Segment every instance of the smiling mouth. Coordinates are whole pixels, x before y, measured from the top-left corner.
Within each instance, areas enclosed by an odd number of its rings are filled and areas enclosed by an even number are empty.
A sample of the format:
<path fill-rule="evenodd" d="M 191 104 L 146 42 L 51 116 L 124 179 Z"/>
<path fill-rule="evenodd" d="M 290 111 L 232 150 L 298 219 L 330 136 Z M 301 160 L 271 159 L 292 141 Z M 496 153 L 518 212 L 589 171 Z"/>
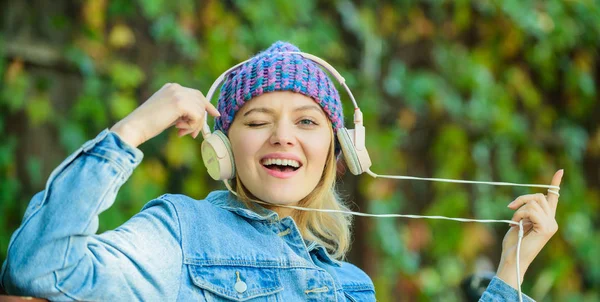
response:
<path fill-rule="evenodd" d="M 302 164 L 294 160 L 290 160 L 284 159 L 285 160 L 277 159 L 266 159 L 261 162 L 262 165 L 266 168 L 273 171 L 284 172 L 292 172 L 298 170 L 302 165 Z"/>
<path fill-rule="evenodd" d="M 292 172 L 298 170 L 299 168 L 289 166 L 279 165 L 274 164 L 272 165 L 264 165 L 267 169 L 282 172 Z"/>

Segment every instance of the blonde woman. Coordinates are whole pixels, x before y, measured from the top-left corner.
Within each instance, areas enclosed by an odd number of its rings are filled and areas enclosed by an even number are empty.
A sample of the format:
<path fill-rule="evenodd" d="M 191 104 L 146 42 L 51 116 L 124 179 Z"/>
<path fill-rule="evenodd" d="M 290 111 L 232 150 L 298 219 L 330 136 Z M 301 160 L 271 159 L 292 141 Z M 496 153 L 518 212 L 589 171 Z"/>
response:
<path fill-rule="evenodd" d="M 345 210 L 344 202 L 335 194 L 336 157 L 340 154 L 340 146 L 334 134 L 344 124 L 339 94 L 330 78 L 312 61 L 288 52 L 299 51 L 293 44 L 277 42 L 228 75 L 219 93 L 218 108 L 213 107 L 200 91 L 168 83 L 128 116 L 86 143 L 53 171 L 44 190 L 35 195 L 28 206 L 21 226 L 12 236 L 0 281 L 8 293 L 64 300 L 253 301 L 375 301 L 375 290 L 371 279 L 359 268 L 342 260 L 350 244 L 351 217 L 345 214 L 297 211 L 281 205 L 291 205 L 310 208 Z M 228 136 L 236 170 L 232 183 L 232 191 L 214 191 L 201 201 L 182 195 L 165 194 L 147 203 L 141 211 L 117 229 L 98 235 L 98 215 L 112 205 L 117 193 L 144 156 L 138 146 L 172 126 L 178 127 L 180 136 L 192 135 L 195 139 L 202 129 L 206 112 L 216 118 L 215 128 Z M 557 229 L 555 215 L 557 196 L 529 195 L 518 198 L 511 207 L 516 210 L 514 221 L 525 219 L 532 222 L 522 245 L 521 274 Z M 517 300 L 515 260 L 516 229 L 512 228 L 506 236 L 499 270 L 481 299 L 488 301 Z M 556 173 L 553 185 L 559 185 L 561 173 Z"/>

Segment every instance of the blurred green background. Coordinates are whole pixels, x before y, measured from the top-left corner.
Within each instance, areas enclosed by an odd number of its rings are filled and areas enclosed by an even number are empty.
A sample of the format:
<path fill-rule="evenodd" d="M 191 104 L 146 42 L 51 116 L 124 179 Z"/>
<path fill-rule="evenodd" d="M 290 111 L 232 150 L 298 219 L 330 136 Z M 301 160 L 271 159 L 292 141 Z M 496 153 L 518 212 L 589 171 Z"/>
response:
<path fill-rule="evenodd" d="M 1 3 L 0 64 L 0 263 L 5 259 L 10 236 L 19 225 L 29 199 L 44 187 L 49 174 L 69 153 L 129 113 L 166 82 L 176 82 L 205 92 L 220 73 L 278 40 L 288 41 L 329 61 L 343 74 L 365 113 L 368 145 L 375 173 L 548 184 L 555 170 L 565 168 L 557 219 L 561 228 L 527 271 L 523 291 L 540 301 L 600 301 L 600 284 L 600 122 L 599 85 L 600 2 L 592 0 L 504 1 L 319 1 L 315 0 L 235 1 L 148 0 L 12 1 Z M 354 245 L 348 259 L 373 277 L 379 301 L 462 301 L 459 282 L 476 271 L 496 270 L 507 224 L 490 225 L 444 221 L 356 218 Z M 517 196 L 542 190 L 375 179 L 345 174 L 340 181 L 340 190 L 357 210 L 379 213 L 387 212 L 510 220 L 512 212 L 505 206 Z M 139 211 L 146 202 L 166 192 L 186 194 L 199 199 L 222 185 L 209 179 L 199 155 L 200 139 L 178 138 L 174 128 L 139 147 L 146 157 L 121 190 L 114 206 L 101 215 L 101 231 L 115 228 Z M 347 121 L 351 120 L 352 106 L 343 92 Z"/>

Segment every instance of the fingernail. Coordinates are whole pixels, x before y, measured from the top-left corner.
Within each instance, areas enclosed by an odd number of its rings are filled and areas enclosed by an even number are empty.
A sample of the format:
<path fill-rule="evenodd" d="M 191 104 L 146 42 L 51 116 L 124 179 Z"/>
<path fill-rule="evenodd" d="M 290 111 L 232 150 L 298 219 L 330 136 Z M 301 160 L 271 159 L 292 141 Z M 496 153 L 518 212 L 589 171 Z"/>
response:
<path fill-rule="evenodd" d="M 560 171 L 560 176 L 562 177 L 564 173 L 564 169 L 560 169 L 559 173 Z"/>
<path fill-rule="evenodd" d="M 514 204 L 516 200 L 513 200 L 512 202 L 507 205 L 508 208 L 509 206 L 509 208 Z"/>

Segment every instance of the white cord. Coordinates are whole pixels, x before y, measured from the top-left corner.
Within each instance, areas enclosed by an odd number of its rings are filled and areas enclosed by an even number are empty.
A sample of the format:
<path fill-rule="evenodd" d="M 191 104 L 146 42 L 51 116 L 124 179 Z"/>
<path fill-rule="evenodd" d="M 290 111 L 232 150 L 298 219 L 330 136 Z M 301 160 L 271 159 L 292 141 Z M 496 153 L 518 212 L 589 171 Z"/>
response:
<path fill-rule="evenodd" d="M 544 188 L 560 190 L 559 186 L 548 185 L 528 184 L 524 184 L 504 182 L 473 181 L 440 178 L 425 178 L 408 176 L 384 175 L 380 175 L 373 172 L 367 169 L 366 173 L 375 178 L 401 179 L 412 180 L 421 180 L 442 182 L 455 183 L 483 184 L 493 185 L 500 186 L 510 186 L 531 187 Z M 559 193 L 556 191 L 550 191 L 555 194 Z"/>
<path fill-rule="evenodd" d="M 520 272 L 520 250 L 522 241 L 524 234 L 523 225 L 523 221 L 521 220 L 518 225 L 519 225 L 518 239 L 517 246 L 516 257 L 517 255 L 516 264 L 517 278 L 518 290 L 519 302 L 523 302 L 522 295 L 521 287 Z"/>
<path fill-rule="evenodd" d="M 454 218 L 442 216 L 411 215 L 403 214 L 374 214 L 351 211 L 328 209 L 323 209 L 309 208 L 287 205 L 271 204 L 263 201 L 255 200 L 251 200 L 257 203 L 262 204 L 294 209 L 304 211 L 309 211 L 329 213 L 339 213 L 365 217 L 390 218 L 432 219 L 451 220 L 461 222 L 497 223 L 506 223 L 519 226 L 518 238 L 516 256 L 516 264 L 517 280 L 519 301 L 523 302 L 522 295 L 520 273 L 520 251 L 522 240 L 524 235 L 523 226 L 523 221 L 516 222 L 511 220 L 470 219 L 462 218 Z M 450 180 L 446 179 L 418 178 L 404 178 L 407 179 L 413 179 L 437 181 L 442 181 L 489 184 L 499 184 L 499 183 L 489 182 L 463 181 Z M 228 181 L 224 179 L 224 183 L 227 188 L 233 195 L 238 196 L 238 194 L 233 191 Z M 524 185 L 522 186 L 541 187 L 555 187 L 557 186 L 530 185 Z M 512 185 L 508 183 L 500 183 L 502 185 Z M 372 172 L 366 171 L 371 175 Z M 559 192 L 551 192 L 557 194 Z"/>

